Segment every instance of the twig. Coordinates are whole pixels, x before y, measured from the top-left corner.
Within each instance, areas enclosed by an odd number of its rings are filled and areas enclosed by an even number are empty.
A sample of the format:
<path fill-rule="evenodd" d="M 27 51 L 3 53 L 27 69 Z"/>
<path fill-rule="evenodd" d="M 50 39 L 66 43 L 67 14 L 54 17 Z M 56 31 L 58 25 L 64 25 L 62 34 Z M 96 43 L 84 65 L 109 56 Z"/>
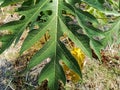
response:
<path fill-rule="evenodd" d="M 6 90 L 7 90 L 8 86 L 9 87 L 13 90 L 16 90 L 11 86 L 10 85 L 13 79 L 11 79 L 5 89 Z"/>

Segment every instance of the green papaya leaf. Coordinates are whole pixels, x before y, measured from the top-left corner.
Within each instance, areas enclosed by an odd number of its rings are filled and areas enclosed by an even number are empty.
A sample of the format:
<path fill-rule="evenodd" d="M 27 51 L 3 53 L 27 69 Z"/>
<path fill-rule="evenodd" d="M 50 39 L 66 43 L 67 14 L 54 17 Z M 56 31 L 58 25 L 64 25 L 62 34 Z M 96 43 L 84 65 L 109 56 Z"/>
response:
<path fill-rule="evenodd" d="M 113 23 L 112 23 L 111 27 L 112 26 L 109 30 L 104 33 L 106 35 L 106 39 L 105 37 L 101 42 L 105 45 L 110 44 L 114 43 L 112 42 L 116 43 L 119 42 L 120 34 L 120 27 L 119 29 L 120 25 L 120 18 L 116 18 L 118 19 Z M 114 42 L 114 41 L 115 41 L 116 42 Z"/>
<path fill-rule="evenodd" d="M 72 4 L 70 5 L 75 5 L 76 3 L 80 3 L 82 1 L 80 0 L 66 0 L 66 2 Z"/>
<path fill-rule="evenodd" d="M 15 40 L 16 44 L 19 40 L 22 34 L 25 30 L 29 30 L 28 35 L 22 45 L 20 53 L 22 54 L 23 52 L 31 47 L 37 42 L 38 42 L 43 35 L 47 32 L 48 32 L 50 36 L 41 49 L 38 50 L 34 55 L 30 61 L 26 69 L 26 72 L 30 70 L 35 66 L 43 62 L 45 59 L 50 58 L 50 62 L 47 64 L 45 66 L 41 72 L 39 76 L 39 84 L 44 80 L 48 80 L 48 88 L 51 90 L 57 90 L 59 86 L 58 84 L 60 80 L 61 81 L 65 84 L 66 83 L 66 79 L 65 74 L 62 67 L 59 61 L 63 61 L 69 68 L 70 69 L 76 73 L 82 78 L 82 75 L 81 70 L 77 62 L 70 52 L 60 40 L 61 36 L 65 35 L 64 34 L 73 41 L 75 45 L 83 51 L 87 56 L 92 57 L 91 53 L 92 55 L 91 49 L 93 49 L 95 53 L 99 58 L 100 60 L 100 51 L 103 46 L 104 46 L 100 41 L 95 39 L 95 37 L 100 37 L 105 38 L 105 36 L 104 32 L 96 27 L 93 26 L 94 23 L 98 24 L 98 22 L 96 18 L 92 15 L 91 14 L 76 7 L 76 3 L 81 3 L 81 0 L 29 0 L 25 0 L 18 9 L 17 13 L 21 15 L 21 16 L 20 20 L 15 21 L 7 23 L 1 26 L 0 27 L 0 31 L 2 31 L 6 30 L 12 33 L 8 34 L 10 35 L 6 35 L 0 36 L 0 42 L 2 42 L 2 47 L 0 47 L 0 51 L 1 53 L 11 45 Z M 103 9 L 102 4 L 102 3 L 104 3 L 99 0 L 95 0 L 95 2 L 88 0 L 82 0 L 83 1 L 94 7 L 98 9 Z M 67 16 L 72 19 L 71 20 L 76 21 L 75 25 L 76 24 L 77 28 L 74 30 L 73 26 L 71 29 L 66 19 L 66 15 Z M 9 0 L 5 0 L 5 2 L 0 6 L 5 6 L 11 4 L 19 2 L 19 0 Z M 81 29 L 83 33 L 79 33 L 78 34 L 77 29 Z M 74 20 L 73 19 L 72 17 L 74 17 Z"/>
<path fill-rule="evenodd" d="M 99 60 L 101 60 L 101 55 L 100 52 L 102 48 L 103 50 L 103 46 L 99 41 L 95 40 L 92 40 L 91 38 L 90 45 L 92 49 L 93 49 Z"/>
<path fill-rule="evenodd" d="M 100 10 L 104 10 L 103 2 L 106 0 L 81 0 L 83 1 L 90 5 L 91 6 L 99 10 L 100 8 Z"/>
<path fill-rule="evenodd" d="M 0 0 L 0 6 L 4 1 L 5 0 Z"/>

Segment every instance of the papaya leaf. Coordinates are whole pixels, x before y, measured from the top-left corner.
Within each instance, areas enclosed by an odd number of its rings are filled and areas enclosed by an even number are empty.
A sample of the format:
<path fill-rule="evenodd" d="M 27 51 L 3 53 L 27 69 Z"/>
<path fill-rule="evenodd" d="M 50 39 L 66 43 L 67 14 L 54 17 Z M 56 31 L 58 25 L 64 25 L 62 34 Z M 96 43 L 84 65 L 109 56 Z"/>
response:
<path fill-rule="evenodd" d="M 120 13 L 118 11 L 114 10 L 112 10 L 109 8 L 111 8 L 107 1 L 105 0 L 93 0 L 95 1 L 91 0 L 82 0 L 82 1 L 95 8 L 99 10 L 107 15 L 109 15 L 120 16 Z M 110 10 L 106 10 L 109 9 L 110 9 Z"/>
<path fill-rule="evenodd" d="M 4 50 L 7 49 L 13 42 L 16 38 L 18 34 L 20 33 L 20 31 L 18 31 L 19 30 L 19 28 L 22 28 L 23 24 L 22 21 L 13 21 L 13 22 L 10 22 L 2 26 L 0 26 L 0 30 L 3 31 L 7 30 L 8 32 L 12 32 L 10 33 L 9 38 L 7 38 L 7 40 L 4 41 L 4 44 L 2 43 L 2 46 L 0 50 L 0 53 L 2 53 Z M 2 42 L 2 39 L 0 39 L 0 42 Z M 12 35 L 10 36 L 10 35 Z M 4 36 L 3 36 L 4 37 Z M 5 36 L 6 37 L 6 36 Z M 2 37 L 1 37 L 2 38 Z"/>
<path fill-rule="evenodd" d="M 106 39 L 105 37 L 101 42 L 105 45 L 110 44 L 114 43 L 112 42 L 117 43 L 119 43 L 120 35 L 120 18 L 116 18 L 118 19 L 113 23 L 112 23 L 111 27 L 112 26 L 109 30 L 104 33 L 106 35 Z M 116 42 L 114 42 L 114 41 L 115 41 Z"/>
<path fill-rule="evenodd" d="M 91 38 L 90 43 L 90 45 L 92 49 L 93 49 L 99 60 L 101 60 L 101 55 L 100 52 L 102 48 L 103 50 L 103 44 L 102 46 L 101 42 L 98 41 L 93 39 L 93 41 Z"/>
<path fill-rule="evenodd" d="M 61 53 L 59 54 L 62 59 L 62 60 L 70 69 L 79 74 L 80 77 L 82 77 L 82 75 L 80 67 L 75 59 L 71 54 L 67 48 L 60 42 L 59 43 L 59 47 L 60 51 L 63 51 L 58 53 Z M 67 54 L 66 55 L 66 53 L 67 53 Z"/>
<path fill-rule="evenodd" d="M 63 61 L 70 69 L 76 73 L 82 78 L 82 74 L 79 65 L 75 59 L 69 51 L 61 41 L 60 42 L 60 37 L 66 34 L 68 38 L 70 38 L 78 48 L 81 48 L 84 53 L 88 56 L 92 58 L 92 53 L 91 49 L 93 49 L 95 53 L 99 58 L 100 60 L 100 51 L 103 46 L 104 46 L 100 41 L 95 39 L 96 35 L 98 37 L 106 38 L 104 32 L 97 28 L 92 25 L 94 23 L 98 24 L 98 22 L 96 18 L 92 15 L 87 12 L 77 8 L 75 3 L 79 3 L 82 1 L 80 0 L 23 0 L 24 2 L 20 5 L 22 6 L 18 8 L 17 13 L 21 15 L 21 16 L 20 20 L 7 23 L 1 26 L 0 27 L 0 31 L 2 31 L 6 30 L 12 33 L 8 34 L 10 35 L 6 35 L 0 36 L 0 42 L 2 42 L 2 47 L 0 47 L 0 51 L 1 53 L 11 45 L 14 40 L 17 43 L 21 36 L 23 32 L 27 29 L 29 29 L 27 38 L 25 40 L 22 45 L 20 53 L 22 54 L 23 52 L 31 47 L 37 42 L 38 42 L 43 35 L 47 32 L 49 33 L 50 37 L 43 46 L 43 47 L 36 52 L 30 61 L 26 69 L 26 72 L 30 70 L 35 66 L 39 64 L 45 60 L 45 59 L 50 58 L 50 62 L 47 64 L 45 66 L 41 72 L 39 76 L 39 84 L 44 80 L 48 80 L 48 88 L 51 90 L 57 90 L 59 86 L 58 84 L 61 80 L 65 85 L 66 81 L 65 74 L 62 67 L 59 61 Z M 76 28 L 70 28 L 69 24 L 66 21 L 66 15 L 68 15 L 69 14 L 70 19 L 72 15 L 74 18 L 75 16 L 77 26 L 78 29 L 82 29 L 83 33 L 78 33 Z M 95 0 L 95 2 L 93 2 L 89 0 L 81 0 L 84 1 L 90 5 L 98 9 L 103 9 L 102 4 L 102 3 L 104 3 L 99 0 Z M 0 6 L 7 6 L 5 5 L 13 4 L 19 2 L 19 0 L 11 0 L 7 2 L 7 0 L 5 0 L 5 2 Z"/>
<path fill-rule="evenodd" d="M 70 30 L 68 32 L 68 28 L 65 26 L 64 22 L 61 21 L 61 18 L 60 20 L 61 24 L 60 22 L 61 28 L 61 29 L 64 33 L 68 35 L 68 36 L 78 47 L 82 49 L 84 53 L 86 53 L 90 58 L 91 56 L 91 52 L 89 48 L 90 47 L 86 48 L 86 46 L 83 46 L 85 45 L 81 42 L 80 42 L 78 38 L 76 37 L 75 36 Z"/>
<path fill-rule="evenodd" d="M 4 1 L 5 0 L 0 0 L 0 6 Z"/>
<path fill-rule="evenodd" d="M 82 1 L 80 0 L 66 0 L 66 2 L 72 5 L 76 5 L 74 4 L 79 3 Z"/>
<path fill-rule="evenodd" d="M 105 0 L 81 0 L 87 3 L 89 5 L 99 10 L 100 8 L 100 10 L 104 10 L 103 2 L 105 2 Z"/>
<path fill-rule="evenodd" d="M 92 25 L 92 21 L 90 22 L 89 23 L 90 19 L 87 17 L 90 17 L 85 15 L 87 14 L 79 13 L 82 11 L 78 9 L 76 9 L 76 12 L 78 23 L 83 29 L 83 32 L 90 38 L 90 42 L 89 41 L 90 46 L 95 52 L 99 59 L 101 59 L 100 53 L 99 53 L 102 47 L 104 47 L 104 44 L 103 46 L 99 40 L 96 42 L 95 41 L 97 40 L 94 38 L 103 38 L 101 39 L 105 38 L 104 32 L 103 31 L 96 28 Z M 97 43 L 95 45 L 96 45 L 96 46 L 94 46 L 93 45 L 95 44 L 91 44 L 92 43 Z M 96 48 L 96 47 L 97 46 L 97 47 L 97 51 Z M 100 44 L 100 48 L 99 46 Z"/>

